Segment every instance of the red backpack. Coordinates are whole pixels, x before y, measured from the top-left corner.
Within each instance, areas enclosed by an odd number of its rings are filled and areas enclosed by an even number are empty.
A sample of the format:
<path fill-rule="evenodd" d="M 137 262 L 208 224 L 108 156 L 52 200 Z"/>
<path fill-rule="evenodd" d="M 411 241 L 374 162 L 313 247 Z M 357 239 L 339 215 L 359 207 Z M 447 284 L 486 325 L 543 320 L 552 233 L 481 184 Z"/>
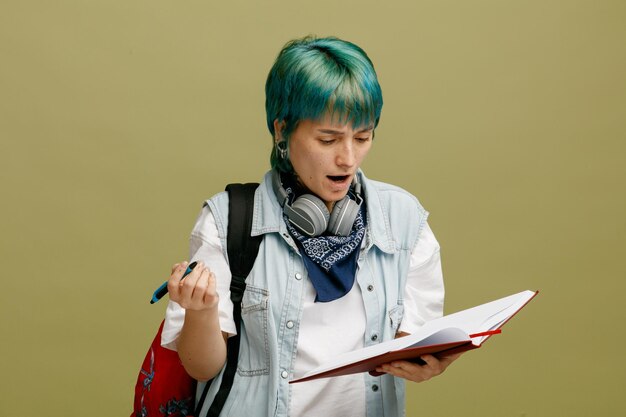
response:
<path fill-rule="evenodd" d="M 197 381 L 187 374 L 176 352 L 161 346 L 162 322 L 144 360 L 136 382 L 133 411 L 129 417 L 198 417 L 208 391 L 211 381 L 206 384 L 197 407 L 195 398 Z M 252 225 L 254 194 L 258 184 L 250 184 L 229 184 L 226 188 L 229 194 L 229 216 L 227 240 L 227 250 L 232 277 L 230 288 L 234 309 L 234 318 L 237 331 L 237 335 L 229 338 L 227 342 L 227 360 L 220 387 L 206 417 L 218 417 L 230 391 L 236 370 L 239 350 L 239 340 L 241 316 L 241 301 L 245 286 L 245 280 L 255 261 L 262 236 L 251 237 L 250 233 Z"/>
<path fill-rule="evenodd" d="M 163 326 L 162 322 L 144 360 L 135 386 L 134 407 L 131 417 L 171 416 L 182 417 L 192 416 L 194 404 L 196 385 L 196 381 L 187 374 L 181 363 L 177 352 L 161 346 L 161 337 Z"/>

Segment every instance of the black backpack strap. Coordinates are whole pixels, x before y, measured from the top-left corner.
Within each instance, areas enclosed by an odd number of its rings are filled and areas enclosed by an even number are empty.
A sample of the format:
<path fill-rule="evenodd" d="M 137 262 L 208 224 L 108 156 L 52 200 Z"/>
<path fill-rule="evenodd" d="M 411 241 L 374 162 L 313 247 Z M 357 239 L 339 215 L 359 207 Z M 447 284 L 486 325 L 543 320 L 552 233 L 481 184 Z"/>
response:
<path fill-rule="evenodd" d="M 254 195 L 259 183 L 249 183 L 245 184 L 230 184 L 225 188 L 229 195 L 229 217 L 227 235 L 227 247 L 228 259 L 232 277 L 230 286 L 231 298 L 233 305 L 233 315 L 237 334 L 227 339 L 227 360 L 220 387 L 207 413 L 206 417 L 218 417 L 230 392 L 236 372 L 239 353 L 241 320 L 241 302 L 246 286 L 245 281 L 255 262 L 263 236 L 251 236 L 254 204 Z M 195 416 L 198 417 L 212 381 L 208 381 L 196 408 Z"/>

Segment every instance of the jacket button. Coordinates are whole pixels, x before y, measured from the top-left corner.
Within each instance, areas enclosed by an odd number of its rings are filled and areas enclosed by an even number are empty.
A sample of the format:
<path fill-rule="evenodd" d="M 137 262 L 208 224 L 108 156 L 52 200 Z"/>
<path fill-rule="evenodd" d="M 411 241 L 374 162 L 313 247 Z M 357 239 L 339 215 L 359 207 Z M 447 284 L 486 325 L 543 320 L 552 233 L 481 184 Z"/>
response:
<path fill-rule="evenodd" d="M 295 277 L 297 280 L 301 280 L 302 278 L 302 274 L 298 273 L 297 274 L 296 272 Z"/>
<path fill-rule="evenodd" d="M 378 335 L 376 334 L 375 334 L 371 336 L 371 340 L 374 341 L 376 341 L 378 339 Z"/>
<path fill-rule="evenodd" d="M 374 384 L 373 386 L 372 384 L 372 391 L 377 392 L 379 389 L 378 385 Z"/>
<path fill-rule="evenodd" d="M 287 371 L 283 371 L 281 372 L 281 376 L 283 379 L 287 379 L 289 375 Z"/>
<path fill-rule="evenodd" d="M 289 321 L 286 323 L 286 327 L 289 329 L 291 329 L 295 326 L 294 325 L 293 321 Z"/>
<path fill-rule="evenodd" d="M 371 290 L 372 292 L 374 288 L 373 285 L 368 285 L 367 290 L 371 292 Z"/>

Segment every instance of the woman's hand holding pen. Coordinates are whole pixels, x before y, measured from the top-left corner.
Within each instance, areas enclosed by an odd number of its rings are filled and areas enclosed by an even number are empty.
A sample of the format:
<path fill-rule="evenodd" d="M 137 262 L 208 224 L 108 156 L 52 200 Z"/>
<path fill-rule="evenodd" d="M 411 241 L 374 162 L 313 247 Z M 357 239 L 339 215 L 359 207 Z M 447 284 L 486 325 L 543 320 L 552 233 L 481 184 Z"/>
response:
<path fill-rule="evenodd" d="M 171 274 L 167 286 L 169 295 L 171 300 L 176 302 L 182 307 L 187 310 L 197 311 L 210 310 L 216 308 L 218 304 L 219 298 L 216 288 L 216 281 L 215 276 L 204 263 L 200 261 L 190 273 L 182 279 L 184 273 L 188 265 L 187 261 L 173 265 Z"/>
<path fill-rule="evenodd" d="M 226 343 L 227 335 L 221 331 L 218 316 L 218 304 L 219 298 L 216 288 L 216 280 L 214 275 L 203 262 L 199 262 L 195 265 L 188 265 L 188 261 L 174 265 L 167 286 L 170 298 L 186 310 L 184 322 L 178 341 L 178 355 L 188 374 L 198 380 L 208 380 L 214 377 L 224 365 L 226 354 Z M 184 274 L 188 266 L 193 269 L 185 277 Z M 207 352 L 212 352 L 208 356 Z"/>

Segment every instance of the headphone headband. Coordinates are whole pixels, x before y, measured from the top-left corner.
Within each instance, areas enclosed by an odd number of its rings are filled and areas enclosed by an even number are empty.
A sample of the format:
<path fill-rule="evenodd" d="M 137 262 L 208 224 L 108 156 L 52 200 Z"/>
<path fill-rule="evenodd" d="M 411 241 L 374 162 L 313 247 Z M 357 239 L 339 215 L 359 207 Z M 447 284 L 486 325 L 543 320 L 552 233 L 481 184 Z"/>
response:
<path fill-rule="evenodd" d="M 310 194 L 305 194 L 297 198 L 290 204 L 289 195 L 284 188 L 278 170 L 272 170 L 272 184 L 280 205 L 291 224 L 301 232 L 311 237 L 318 236 L 327 231 L 334 235 L 345 236 L 349 235 L 363 200 L 361 193 L 361 184 L 355 174 L 349 193 L 342 199 L 334 204 L 332 213 L 329 213 L 325 203 L 317 196 Z"/>

